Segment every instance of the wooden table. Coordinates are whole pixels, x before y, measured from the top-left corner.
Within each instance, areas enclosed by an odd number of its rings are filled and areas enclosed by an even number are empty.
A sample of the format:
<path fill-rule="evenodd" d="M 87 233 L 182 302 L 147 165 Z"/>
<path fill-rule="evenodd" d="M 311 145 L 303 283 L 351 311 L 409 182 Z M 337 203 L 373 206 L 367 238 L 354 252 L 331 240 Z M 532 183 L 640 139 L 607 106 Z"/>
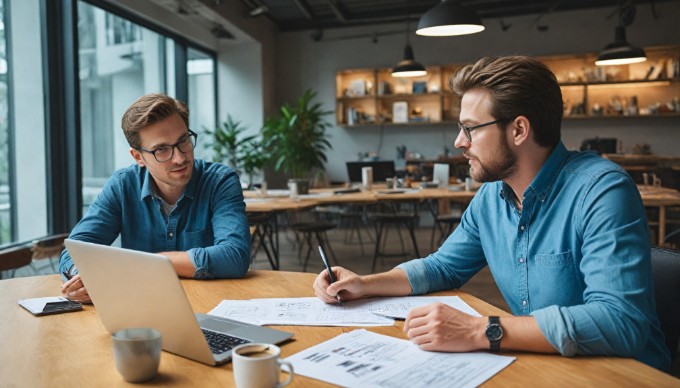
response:
<path fill-rule="evenodd" d="M 659 211 L 658 226 L 658 241 L 657 245 L 664 246 L 666 233 L 666 213 L 667 207 L 674 206 L 680 206 L 680 192 L 673 189 L 661 187 L 649 187 L 639 186 L 640 193 L 645 207 L 658 207 Z"/>
<path fill-rule="evenodd" d="M 16 304 L 17 299 L 58 295 L 61 282 L 56 275 L 0 280 L 0 334 L 4 344 L 0 348 L 0 385 L 12 387 L 129 386 L 115 370 L 110 335 L 101 324 L 94 307 L 86 305 L 84 311 L 59 315 L 35 317 Z M 518 357 L 516 361 L 486 383 L 488 387 L 527 386 L 603 387 L 614 386 L 680 386 L 679 380 L 634 360 L 608 357 L 585 357 L 567 358 L 556 355 L 546 355 L 503 352 Z M 312 284 L 316 274 L 273 271 L 250 271 L 246 278 L 235 280 L 182 280 L 185 291 L 196 312 L 208 312 L 223 299 L 241 299 L 267 297 L 294 297 L 313 296 Z M 234 387 L 231 363 L 217 367 L 208 366 L 163 351 L 161 358 L 160 374 L 148 384 L 160 386 Z M 282 353 L 285 357 L 356 328 L 330 327 L 294 327 L 284 326 L 280 329 L 295 333 L 294 339 L 282 345 Z M 438 294 L 459 296 L 483 315 L 494 314 L 503 316 L 508 314 L 464 292 L 455 291 Z M 369 331 L 404 338 L 400 321 L 394 327 L 368 327 Z M 296 375 L 292 387 L 325 387 L 329 384 Z M 133 294 L 135 290 L 120 290 Z"/>

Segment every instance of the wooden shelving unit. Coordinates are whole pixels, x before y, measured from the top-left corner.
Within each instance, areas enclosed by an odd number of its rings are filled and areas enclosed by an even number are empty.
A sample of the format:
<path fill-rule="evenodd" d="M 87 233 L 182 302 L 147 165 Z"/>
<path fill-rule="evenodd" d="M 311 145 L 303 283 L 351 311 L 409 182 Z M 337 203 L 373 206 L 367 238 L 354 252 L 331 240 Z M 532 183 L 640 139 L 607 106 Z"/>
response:
<path fill-rule="evenodd" d="M 561 85 L 565 108 L 564 119 L 571 119 L 680 117 L 680 46 L 645 48 L 648 60 L 639 64 L 599 67 L 594 65 L 596 54 L 588 54 L 542 57 L 537 58 L 551 67 Z M 460 99 L 449 91 L 449 79 L 463 64 L 451 64 L 440 66 L 429 66 L 427 76 L 411 78 L 395 78 L 390 75 L 390 69 L 353 69 L 336 72 L 337 124 L 344 127 L 365 128 L 378 126 L 427 125 L 452 124 L 457 121 L 460 110 Z M 394 117 L 395 103 L 407 106 L 407 117 Z"/>

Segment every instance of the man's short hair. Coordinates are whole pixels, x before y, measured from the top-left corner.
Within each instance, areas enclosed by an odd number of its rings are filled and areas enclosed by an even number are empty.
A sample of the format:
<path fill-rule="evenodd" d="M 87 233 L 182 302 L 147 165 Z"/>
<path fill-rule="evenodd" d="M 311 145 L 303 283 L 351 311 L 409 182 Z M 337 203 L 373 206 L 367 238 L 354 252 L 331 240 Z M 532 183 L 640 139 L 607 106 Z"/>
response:
<path fill-rule="evenodd" d="M 147 126 L 167 118 L 176 113 L 180 116 L 188 129 L 188 120 L 189 114 L 188 107 L 183 102 L 165 95 L 157 94 L 145 94 L 137 100 L 127 109 L 122 118 L 121 123 L 122 128 L 130 147 L 137 149 L 141 146 L 139 132 Z"/>
<path fill-rule="evenodd" d="M 552 147 L 558 142 L 561 136 L 560 130 L 563 113 L 563 101 L 560 87 L 554 74 L 546 65 L 535 59 L 524 56 L 508 56 L 506 57 L 485 57 L 473 64 L 468 65 L 459 70 L 450 80 L 451 90 L 457 95 L 461 96 L 468 91 L 475 88 L 482 88 L 488 91 L 491 97 L 491 114 L 495 119 L 509 122 L 521 115 L 527 117 L 533 130 L 534 141 L 542 147 Z"/>

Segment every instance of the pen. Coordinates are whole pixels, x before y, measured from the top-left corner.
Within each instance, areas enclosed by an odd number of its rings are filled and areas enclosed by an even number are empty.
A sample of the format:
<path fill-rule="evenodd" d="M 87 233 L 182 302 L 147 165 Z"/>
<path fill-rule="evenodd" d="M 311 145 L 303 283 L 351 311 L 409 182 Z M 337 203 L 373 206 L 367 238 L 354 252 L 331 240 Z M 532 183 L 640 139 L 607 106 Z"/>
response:
<path fill-rule="evenodd" d="M 73 279 L 71 278 L 74 276 L 70 275 L 67 271 L 62 271 L 62 273 L 67 280 Z"/>
<path fill-rule="evenodd" d="M 324 251 L 322 247 L 322 246 L 319 245 L 319 249 L 320 255 L 328 273 L 330 281 L 331 284 L 335 282 L 336 280 L 334 275 L 329 265 Z M 338 304 L 342 303 L 339 295 L 336 294 L 336 296 Z"/>

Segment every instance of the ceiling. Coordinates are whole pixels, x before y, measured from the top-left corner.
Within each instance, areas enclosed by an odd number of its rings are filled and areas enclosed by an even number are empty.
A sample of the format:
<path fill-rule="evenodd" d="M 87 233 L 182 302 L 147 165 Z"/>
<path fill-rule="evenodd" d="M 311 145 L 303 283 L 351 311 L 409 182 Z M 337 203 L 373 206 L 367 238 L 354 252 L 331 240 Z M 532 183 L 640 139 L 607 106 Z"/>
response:
<path fill-rule="evenodd" d="M 321 31 L 329 28 L 350 27 L 385 23 L 406 22 L 407 14 L 414 26 L 421 15 L 438 4 L 441 0 L 274 0 L 241 0 L 250 11 L 250 17 L 268 17 L 282 32 L 291 31 L 312 30 Z M 476 11 L 482 19 L 510 17 L 525 15 L 536 15 L 538 21 L 541 16 L 554 12 L 600 8 L 611 8 L 613 15 L 619 6 L 630 5 L 652 7 L 657 3 L 675 0 L 512 0 L 461 0 L 460 3 Z M 225 0 L 212 0 L 218 3 Z M 538 29 L 542 27 L 537 23 Z"/>

